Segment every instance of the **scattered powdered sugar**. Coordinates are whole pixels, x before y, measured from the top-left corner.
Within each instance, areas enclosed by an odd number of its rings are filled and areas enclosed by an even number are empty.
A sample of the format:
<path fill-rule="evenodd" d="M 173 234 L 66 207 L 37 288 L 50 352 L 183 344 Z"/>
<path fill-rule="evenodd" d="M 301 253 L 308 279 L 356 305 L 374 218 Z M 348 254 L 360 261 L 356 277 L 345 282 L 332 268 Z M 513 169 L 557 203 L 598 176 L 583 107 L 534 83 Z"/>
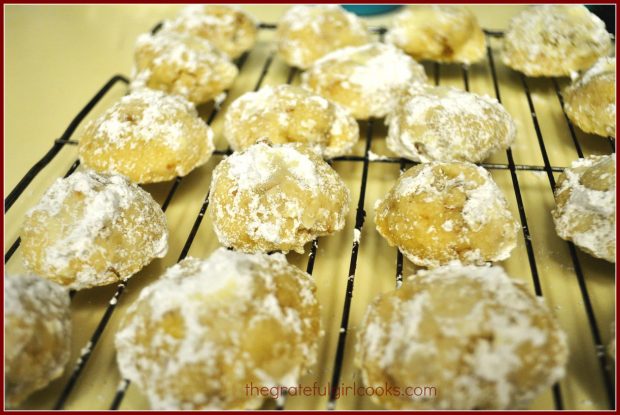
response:
<path fill-rule="evenodd" d="M 585 186 L 582 182 L 582 177 L 588 170 L 606 163 L 610 163 L 615 166 L 615 154 L 608 156 L 592 156 L 574 161 L 569 168 L 565 169 L 562 175 L 564 179 L 555 192 L 557 201 L 568 192 L 568 198 L 562 205 L 558 204 L 552 213 L 556 229 L 561 238 L 572 241 L 587 252 L 597 257 L 603 258 L 611 262 L 615 262 L 615 214 L 616 208 L 615 185 L 615 177 L 613 177 L 613 185 L 607 190 L 595 190 Z M 605 180 L 609 178 L 600 176 L 598 180 Z"/>
<path fill-rule="evenodd" d="M 355 363 L 361 368 L 366 385 L 382 384 L 384 374 L 423 361 L 429 363 L 417 368 L 423 372 L 411 371 L 407 378 L 400 380 L 400 385 L 421 383 L 421 379 L 442 389 L 431 407 L 437 409 L 483 409 L 488 407 L 505 409 L 524 404 L 563 376 L 568 353 L 566 337 L 543 302 L 527 293 L 523 283 L 513 280 L 499 267 L 463 266 L 457 263 L 452 264 L 429 271 L 422 271 L 410 278 L 397 290 L 384 294 L 367 309 L 358 338 Z M 538 370 L 538 380 L 524 384 L 519 384 L 517 373 L 525 365 L 534 365 Z M 462 302 L 462 298 L 472 298 L 471 306 L 452 308 L 452 301 Z M 443 367 L 443 373 L 427 372 L 432 367 Z M 533 350 L 526 355 L 523 351 L 523 346 Z M 494 392 L 489 393 L 489 382 Z"/>
<path fill-rule="evenodd" d="M 574 85 L 579 86 L 587 85 L 593 79 L 601 75 L 608 74 L 615 76 L 615 57 L 601 57 L 593 66 L 588 69 L 579 77 L 575 80 Z"/>
<path fill-rule="evenodd" d="M 70 266 L 75 260 L 84 261 L 75 274 L 75 280 L 68 286 L 77 289 L 98 285 L 97 280 L 103 277 L 88 263 L 91 256 L 103 249 L 96 240 L 109 236 L 123 219 L 129 207 L 153 205 L 162 212 L 149 194 L 122 176 L 114 175 L 102 175 L 89 170 L 76 172 L 67 178 L 56 180 L 44 195 L 39 203 L 27 212 L 27 218 L 40 214 L 46 215 L 49 221 L 60 221 L 62 233 L 57 235 L 58 239 L 51 242 L 44 250 L 40 261 L 47 274 L 54 275 L 59 273 L 64 277 L 70 277 L 66 274 Z M 152 242 L 148 252 L 140 253 L 148 257 L 163 257 L 167 251 L 167 230 L 163 229 L 158 239 Z M 141 232 L 140 228 L 122 229 L 128 239 L 136 238 Z M 80 194 L 80 202 L 67 203 L 67 199 Z M 120 272 L 124 265 L 111 263 L 110 267 Z M 28 220 L 24 226 L 28 231 L 31 225 Z M 24 257 L 25 265 L 30 266 L 30 261 Z M 162 220 L 165 224 L 165 218 L 161 212 Z M 152 223 L 144 226 L 156 226 Z M 137 218 L 137 222 L 141 222 L 141 218 Z M 36 232 L 46 232 L 41 229 Z"/>
<path fill-rule="evenodd" d="M 538 5 L 530 7 L 517 15 L 512 19 L 504 37 L 502 59 L 506 65 L 532 76 L 555 76 L 570 75 L 573 71 L 585 69 L 583 65 L 593 61 L 598 57 L 608 55 L 613 51 L 611 37 L 605 27 L 605 23 L 583 5 Z"/>
<path fill-rule="evenodd" d="M 302 74 L 302 85 L 324 96 L 335 80 L 340 82 L 341 87 L 352 91 L 359 96 L 356 105 L 367 105 L 370 116 L 379 118 L 385 116 L 393 109 L 400 91 L 408 87 L 413 83 L 425 82 L 427 78 L 422 66 L 395 46 L 381 43 L 370 43 L 362 46 L 351 46 L 336 50 L 316 61 L 310 69 Z M 352 104 L 345 102 L 339 102 L 347 108 Z"/>
<path fill-rule="evenodd" d="M 516 126 L 510 115 L 496 99 L 459 90 L 455 88 L 417 84 L 410 88 L 400 98 L 400 106 L 386 118 L 386 123 L 389 127 L 387 143 L 390 150 L 402 157 L 424 162 L 436 160 L 445 161 L 458 161 L 481 162 L 497 150 L 509 148 L 516 135 Z"/>
<path fill-rule="evenodd" d="M 146 394 L 154 409 L 227 409 L 235 400 L 225 392 L 226 385 L 249 379 L 259 385 L 294 385 L 298 379 L 316 359 L 318 332 L 313 332 L 319 323 L 318 305 L 311 277 L 290 265 L 282 254 L 245 254 L 220 248 L 205 260 L 188 258 L 168 269 L 160 279 L 143 290 L 138 299 L 130 308 L 115 339 L 119 367 L 124 377 L 138 384 Z M 274 321 L 281 328 L 280 343 L 272 345 L 288 351 L 290 370 L 285 373 L 274 372 L 269 359 L 262 360 L 242 352 L 253 339 L 247 338 L 246 332 L 266 320 Z M 201 394 L 190 397 L 177 394 L 178 387 L 160 387 L 164 385 L 180 384 L 190 386 L 183 373 L 191 366 L 199 367 L 200 371 L 192 372 L 209 385 L 210 394 Z M 292 284 L 299 287 L 299 299 L 287 298 L 286 305 L 278 298 L 277 291 L 282 284 Z M 167 322 L 170 315 L 180 316 L 180 323 L 168 328 Z M 223 373 L 221 368 L 223 364 L 234 365 L 235 370 Z M 141 336 L 145 327 L 151 327 L 151 335 L 146 338 Z M 218 333 L 221 327 L 228 327 L 227 337 L 222 337 Z M 169 329 L 181 334 L 171 337 Z M 242 405 L 259 405 L 248 401 Z M 160 348 L 164 354 L 152 352 Z M 301 318 L 302 314 L 311 317 Z"/>

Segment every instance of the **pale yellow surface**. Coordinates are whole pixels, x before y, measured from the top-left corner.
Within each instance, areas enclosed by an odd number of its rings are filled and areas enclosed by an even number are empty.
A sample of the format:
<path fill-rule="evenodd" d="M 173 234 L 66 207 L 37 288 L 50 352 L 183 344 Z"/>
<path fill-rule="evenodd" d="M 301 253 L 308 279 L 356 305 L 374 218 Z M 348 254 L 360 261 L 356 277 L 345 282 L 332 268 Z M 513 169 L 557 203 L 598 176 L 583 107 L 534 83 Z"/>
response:
<path fill-rule="evenodd" d="M 148 30 L 162 18 L 173 16 L 179 6 L 6 6 L 5 196 L 31 166 L 46 152 L 76 114 L 114 73 L 130 75 L 133 43 L 138 34 Z M 543 292 L 568 335 L 571 352 L 566 378 L 561 383 L 564 407 L 577 409 L 607 409 L 608 404 L 597 356 L 567 245 L 556 236 L 550 214 L 554 201 L 545 172 L 518 172 Z M 112 341 L 121 315 L 145 285 L 157 278 L 167 266 L 175 263 L 208 190 L 212 169 L 221 159 L 218 155 L 183 180 L 166 213 L 171 234 L 168 256 L 154 262 L 131 280 L 69 399 L 66 409 L 108 409 L 120 380 Z M 326 334 L 319 347 L 319 365 L 301 381 L 303 385 L 326 384 L 331 378 L 347 281 L 362 163 L 334 162 L 334 166 L 351 190 L 352 204 L 346 228 L 338 234 L 320 239 L 314 271 Z M 365 201 L 366 222 L 362 232 L 341 382 L 348 386 L 361 381 L 352 364 L 355 333 L 365 308 L 375 295 L 395 287 L 396 252 L 375 231 L 373 203 L 384 195 L 398 177 L 398 164 L 370 163 Z M 52 407 L 69 376 L 82 347 L 88 342 L 116 286 L 110 286 L 77 293 L 72 302 L 74 331 L 71 363 L 63 377 L 29 399 L 23 407 L 44 409 Z M 516 121 L 518 132 L 513 149 L 515 163 L 543 165 L 525 94 L 518 75 L 500 64 L 497 42 L 493 42 L 503 102 Z M 528 80 L 552 165 L 565 166 L 577 157 L 569 132 L 550 80 Z M 578 253 L 604 344 L 608 344 L 614 313 L 614 265 Z M 25 191 L 5 217 L 5 242 L 10 245 L 17 238 L 25 210 L 35 204 L 54 178 L 62 175 L 76 158 L 76 148 L 68 145 Z M 263 30 L 230 94 L 229 100 L 254 87 L 271 47 L 272 31 Z M 509 18 L 523 6 L 472 6 L 483 28 L 505 29 Z M 515 277 L 532 282 L 524 240 L 520 232 L 517 248 L 503 266 Z M 204 258 L 218 246 L 209 218 L 205 216 L 189 254 Z M 487 60 L 470 68 L 471 91 L 495 95 Z M 611 152 L 607 140 L 577 132 L 585 154 L 601 154 Z M 509 170 L 493 170 L 493 176 L 504 191 L 515 217 L 519 218 Z M 289 397 L 285 407 L 293 409 L 325 409 L 328 397 Z M 275 22 L 287 6 L 243 6 L 261 21 Z M 441 66 L 440 84 L 464 87 L 460 66 Z M 273 85 L 285 82 L 289 69 L 276 57 L 263 83 Z M 87 119 L 98 115 L 127 91 L 120 83 L 108 93 Z M 377 408 L 366 398 L 348 396 L 337 400 L 337 409 Z M 145 399 L 135 387 L 130 386 L 121 409 L 148 408 Z M 375 154 L 389 154 L 385 142 L 385 127 L 375 122 L 372 149 Z M 225 148 L 221 131 L 226 104 L 213 123 L 218 149 Z M 172 183 L 144 186 L 162 203 Z M 541 409 L 554 408 L 550 390 L 535 401 L 531 407 Z M 19 250 L 7 264 L 8 272 L 22 270 Z M 305 269 L 308 255 L 290 254 L 290 261 Z M 491 162 L 506 163 L 505 152 L 492 157 Z M 363 140 L 355 147 L 355 153 L 362 156 L 365 144 Z M 384 23 L 391 15 L 371 19 L 371 24 Z M 433 65 L 425 64 L 429 78 L 434 79 Z M 414 268 L 406 261 L 405 274 Z M 207 107 L 200 112 L 206 117 L 211 109 Z"/>

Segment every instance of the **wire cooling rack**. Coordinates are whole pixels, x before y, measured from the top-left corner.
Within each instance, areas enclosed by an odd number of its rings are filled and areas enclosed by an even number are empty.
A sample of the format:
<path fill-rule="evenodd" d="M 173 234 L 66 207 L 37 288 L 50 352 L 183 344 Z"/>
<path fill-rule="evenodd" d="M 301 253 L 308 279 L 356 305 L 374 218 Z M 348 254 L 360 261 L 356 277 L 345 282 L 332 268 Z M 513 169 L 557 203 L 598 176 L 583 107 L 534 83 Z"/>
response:
<path fill-rule="evenodd" d="M 551 164 L 530 87 L 531 79 L 519 74 L 522 92 L 526 96 L 542 159 L 543 165 L 516 164 L 511 149 L 506 150 L 507 163 L 480 163 L 487 169 L 509 171 L 522 227 L 523 238 L 535 293 L 539 296 L 544 296 L 542 284 L 523 199 L 518 172 L 523 171 L 539 172 L 547 176 L 550 192 L 556 187 L 554 173 L 563 171 L 563 167 Z M 66 147 L 76 146 L 77 142 L 71 138 L 79 125 L 112 88 L 118 84 L 128 85 L 129 80 L 121 75 L 115 75 L 105 84 L 74 118 L 60 138 L 56 139 L 50 149 L 25 175 L 5 199 L 5 215 L 41 171 Z M 613 372 L 605 350 L 583 268 L 575 247 L 571 242 L 566 242 L 586 315 L 592 340 L 596 347 L 599 369 L 609 408 L 615 409 Z M 79 381 L 116 308 L 119 301 L 131 279 L 119 283 L 102 316 L 73 366 L 68 368 L 70 373 L 52 409 L 63 409 Z M 385 156 L 377 157 L 371 152 L 374 125 L 379 120 L 369 120 L 362 130 L 364 146 L 363 155 L 353 155 L 334 158 L 331 163 L 349 162 L 361 163 L 362 167 L 358 201 L 355 216 L 355 230 L 361 234 L 366 218 L 365 203 L 369 167 L 370 163 L 387 163 L 398 164 L 401 172 L 416 163 L 405 159 Z M 351 303 L 353 297 L 360 245 L 360 238 L 354 238 L 351 248 L 348 273 L 345 293 L 342 302 L 341 321 L 331 375 L 331 385 L 340 385 L 347 341 L 351 341 L 349 334 Z M 209 205 L 208 189 L 197 215 L 181 249 L 178 261 L 186 257 L 195 239 Z M 585 156 L 575 131 L 564 110 L 560 86 L 557 79 L 552 79 L 553 87 L 570 133 L 570 138 L 579 157 Z M 502 96 L 493 49 L 488 42 L 487 51 L 487 63 L 490 69 L 495 97 L 501 102 Z M 118 409 L 125 398 L 130 382 L 123 379 L 107 408 Z M 161 206 L 164 212 L 168 209 L 183 181 L 181 176 L 172 181 Z M 264 61 L 253 90 L 259 90 L 274 60 L 274 55 L 272 51 Z M 319 239 L 312 241 L 305 271 L 312 275 L 319 246 Z M 553 402 L 556 409 L 565 409 L 562 387 L 557 383 L 552 389 Z M 399 286 L 403 278 L 403 255 L 396 249 L 395 284 Z M 464 89 L 470 91 L 470 68 L 463 65 L 460 69 Z M 9 261 L 19 247 L 21 239 L 17 238 L 5 253 L 5 264 Z M 432 69 L 435 84 L 439 84 L 442 65 L 434 63 Z M 332 389 L 327 405 L 329 409 L 335 408 L 337 398 Z M 207 124 L 212 123 L 219 111 L 215 106 L 206 119 Z M 236 61 L 241 73 L 248 56 L 247 52 Z M 289 68 L 287 82 L 291 83 L 299 72 L 294 68 Z M 215 150 L 214 156 L 226 156 L 232 151 L 228 148 Z M 501 32 L 484 31 L 488 40 L 502 36 Z M 63 177 L 69 176 L 80 166 L 77 159 Z M 272 30 L 276 28 L 276 24 L 259 24 L 260 30 Z M 610 152 L 615 152 L 615 140 L 608 138 Z M 284 409 L 285 398 L 276 402 L 276 409 Z M 385 28 L 374 28 L 380 38 L 385 33 Z M 159 25 L 152 30 L 159 30 Z"/>

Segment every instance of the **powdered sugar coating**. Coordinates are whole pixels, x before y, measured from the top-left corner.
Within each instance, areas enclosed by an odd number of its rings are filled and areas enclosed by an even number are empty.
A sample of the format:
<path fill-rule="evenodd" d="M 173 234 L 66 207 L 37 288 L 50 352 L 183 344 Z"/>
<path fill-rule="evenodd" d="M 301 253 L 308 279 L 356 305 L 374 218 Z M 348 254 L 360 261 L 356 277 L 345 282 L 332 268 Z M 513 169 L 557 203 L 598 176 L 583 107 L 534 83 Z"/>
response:
<path fill-rule="evenodd" d="M 364 21 L 337 5 L 321 4 L 323 5 L 296 5 L 287 10 L 278 23 L 278 28 L 276 32 L 276 39 L 279 56 L 290 65 L 304 69 L 309 67 L 314 62 L 328 53 L 340 48 L 365 44 L 371 42 L 371 35 Z"/>
<path fill-rule="evenodd" d="M 616 240 L 615 233 L 616 228 L 615 223 L 616 200 L 615 195 L 615 154 L 608 156 L 592 156 L 574 161 L 559 177 L 555 192 L 556 206 L 552 213 L 557 233 L 562 238 L 573 242 L 584 251 L 596 257 L 615 263 Z"/>
<path fill-rule="evenodd" d="M 408 87 L 413 83 L 423 83 L 427 79 L 423 67 L 399 49 L 391 45 L 380 43 L 374 43 L 361 46 L 343 48 L 330 53 L 314 63 L 308 70 L 302 74 L 302 86 L 320 95 L 349 109 L 356 119 L 382 118 L 393 110 L 400 92 Z"/>
<path fill-rule="evenodd" d="M 166 256 L 168 235 L 165 216 L 161 209 L 148 193 L 122 176 L 114 175 L 101 175 L 92 171 L 78 171 L 65 179 L 58 179 L 44 195 L 39 203 L 27 212 L 21 235 L 24 265 L 32 272 L 73 289 L 81 289 L 104 285 L 130 277 L 154 259 Z"/>
<path fill-rule="evenodd" d="M 318 340 L 321 334 L 319 312 L 314 283 L 309 275 L 288 264 L 283 254 L 246 254 L 219 248 L 206 260 L 187 258 L 167 270 L 159 280 L 142 290 L 138 299 L 126 312 L 115 340 L 118 364 L 123 376 L 137 384 L 149 399 L 152 409 L 254 409 L 261 405 L 262 399 L 245 391 L 245 385 L 274 386 L 295 386 L 300 378 L 316 361 Z"/>
<path fill-rule="evenodd" d="M 435 267 L 457 260 L 465 264 L 482 264 L 489 261 L 500 261 L 508 258 L 515 246 L 518 225 L 508 208 L 506 200 L 486 169 L 467 163 L 432 162 L 414 166 L 402 175 L 384 199 L 377 201 L 375 205 L 375 221 L 379 232 L 392 245 L 397 246 L 402 253 L 417 266 Z"/>
<path fill-rule="evenodd" d="M 237 7 L 228 5 L 202 4 L 192 4 L 183 8 L 177 18 L 165 21 L 161 30 L 190 34 L 208 40 L 212 45 L 232 59 L 239 57 L 242 53 L 252 48 L 256 40 L 258 32 L 257 24 L 251 16 Z"/>
<path fill-rule="evenodd" d="M 178 94 L 197 104 L 208 102 L 230 87 L 238 74 L 238 69 L 225 55 L 220 52 L 208 41 L 200 37 L 185 33 L 180 33 L 169 30 L 162 30 L 153 35 L 149 33 L 140 35 L 136 43 L 134 76 L 130 86 L 133 91 L 145 87 L 163 91 L 169 94 Z"/>
<path fill-rule="evenodd" d="M 606 31 L 604 22 L 582 5 L 536 5 L 529 8 L 513 17 L 504 37 L 502 59 L 506 65 L 529 76 L 567 76 L 572 72 L 586 69 L 593 65 L 598 58 L 609 55 L 612 51 L 611 35 Z"/>
<path fill-rule="evenodd" d="M 270 145 L 261 141 L 240 152 L 234 153 L 215 168 L 210 191 L 210 213 L 220 244 L 246 252 L 295 251 L 303 253 L 305 244 L 319 236 L 328 235 L 343 229 L 349 208 L 349 191 L 336 172 L 316 153 L 306 146 L 297 144 Z"/>
<path fill-rule="evenodd" d="M 403 388 L 413 385 L 433 385 L 436 389 L 436 396 L 416 397 L 374 396 L 375 401 L 391 409 L 514 409 L 523 408 L 544 390 L 563 377 L 568 353 L 566 337 L 541 298 L 537 298 L 530 294 L 524 283 L 512 279 L 499 267 L 480 267 L 452 264 L 430 271 L 421 271 L 407 280 L 399 289 L 384 294 L 375 300 L 367 310 L 358 336 L 356 363 L 361 369 L 365 386 L 390 386 Z"/>
<path fill-rule="evenodd" d="M 70 354 L 71 340 L 71 322 L 69 310 L 70 302 L 68 292 L 62 287 L 52 282 L 33 275 L 7 275 L 4 280 L 5 375 L 7 407 L 14 407 L 33 392 L 44 387 L 51 381 L 61 376 Z"/>
<path fill-rule="evenodd" d="M 430 60 L 442 62 L 458 62 L 468 64 L 479 61 L 484 58 L 486 51 L 485 37 L 474 14 L 467 8 L 456 5 L 411 5 L 394 17 L 390 28 L 385 36 L 386 42 L 391 43 L 405 51 L 417 60 Z"/>
<path fill-rule="evenodd" d="M 280 85 L 275 87 L 267 86 L 255 92 L 249 92 L 241 96 L 231 104 L 226 113 L 224 132 L 227 140 L 235 151 L 244 149 L 262 139 L 266 139 L 275 144 L 291 142 L 301 142 L 313 147 L 327 159 L 349 153 L 359 138 L 359 127 L 354 118 L 341 106 L 301 88 L 288 85 Z"/>
<path fill-rule="evenodd" d="M 181 96 L 168 95 L 160 91 L 142 89 L 125 96 L 98 118 L 87 125 L 81 138 L 78 149 L 81 162 L 88 167 L 103 173 L 125 175 L 135 182 L 146 183 L 170 180 L 177 176 L 185 176 L 195 168 L 206 163 L 214 149 L 212 129 L 200 119 L 194 105 Z"/>
<path fill-rule="evenodd" d="M 565 101 L 565 110 L 571 121 L 585 131 L 602 136 L 616 137 L 616 62 L 615 57 L 602 57 L 595 64 L 580 76 L 576 77 L 571 85 L 567 87 L 563 94 Z"/>
<path fill-rule="evenodd" d="M 516 128 L 511 116 L 498 101 L 487 96 L 482 96 L 452 88 L 418 84 L 401 95 L 398 107 L 386 118 L 386 123 L 389 127 L 386 145 L 397 155 L 416 161 L 458 161 L 481 162 L 497 151 L 508 148 L 514 140 L 516 133 Z"/>

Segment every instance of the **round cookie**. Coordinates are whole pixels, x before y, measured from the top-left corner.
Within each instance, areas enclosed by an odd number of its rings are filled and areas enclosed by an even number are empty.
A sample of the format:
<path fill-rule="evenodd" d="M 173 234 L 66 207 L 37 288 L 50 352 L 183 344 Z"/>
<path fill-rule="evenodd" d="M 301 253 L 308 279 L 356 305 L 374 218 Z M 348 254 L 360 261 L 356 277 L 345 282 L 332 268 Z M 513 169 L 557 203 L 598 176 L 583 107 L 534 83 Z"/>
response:
<path fill-rule="evenodd" d="M 615 98 L 616 68 L 615 57 L 605 57 L 598 60 L 596 64 L 575 79 L 571 85 L 566 88 L 563 94 L 565 102 L 565 109 L 570 120 L 585 132 L 605 136 L 616 137 L 616 102 Z"/>
<path fill-rule="evenodd" d="M 58 179 L 44 195 L 37 205 L 28 211 L 21 232 L 21 250 L 25 267 L 35 274 L 76 290 L 109 284 L 129 278 L 156 258 L 164 257 L 167 251 L 168 234 L 165 216 L 160 207 L 148 193 L 122 176 L 98 174 L 92 171 L 79 171 L 64 179 Z"/>
<path fill-rule="evenodd" d="M 428 60 L 449 63 L 455 62 L 468 64 L 479 61 L 485 57 L 486 51 L 486 43 L 484 34 L 474 14 L 467 8 L 455 5 L 411 5 L 394 17 L 391 26 L 386 35 L 386 41 L 402 49 L 417 60 Z"/>
<path fill-rule="evenodd" d="M 161 30 L 186 33 L 208 40 L 212 45 L 232 59 L 236 58 L 246 51 L 252 48 L 256 41 L 258 32 L 256 23 L 249 15 L 238 8 L 226 5 L 206 4 L 193 4 L 185 7 L 176 19 L 165 21 Z"/>
<path fill-rule="evenodd" d="M 506 149 L 513 143 L 516 133 L 516 127 L 510 115 L 498 101 L 489 97 L 478 95 L 453 88 L 420 84 L 413 87 L 401 95 L 399 102 L 394 111 L 387 118 L 388 129 L 387 144 L 390 150 L 400 156 L 416 161 L 458 161 L 481 162 L 497 151 Z"/>
<path fill-rule="evenodd" d="M 136 383 L 149 399 L 152 409 L 200 410 L 219 409 L 255 409 L 261 405 L 263 398 L 249 392 L 246 387 L 296 386 L 300 377 L 316 362 L 318 341 L 321 335 L 319 306 L 314 283 L 309 275 L 287 263 L 284 254 L 246 254 L 219 248 L 206 260 L 188 258 L 168 269 L 160 279 L 143 290 L 124 316 L 115 340 L 118 364 L 123 377 Z"/>
<path fill-rule="evenodd" d="M 414 83 L 424 83 L 427 79 L 423 67 L 402 51 L 392 45 L 380 43 L 374 43 L 356 47 L 348 47 L 331 52 L 313 64 L 307 71 L 302 74 L 302 86 L 320 95 L 349 109 L 356 119 L 381 118 L 392 111 L 400 92 Z"/>
<path fill-rule="evenodd" d="M 558 236 L 573 243 L 584 251 L 595 257 L 604 259 L 615 264 L 616 239 L 615 234 L 615 214 L 616 208 L 615 185 L 615 154 L 608 156 L 592 156 L 574 161 L 569 168 L 565 169 L 560 175 L 556 186 L 555 195 L 556 206 L 552 214 Z"/>
<path fill-rule="evenodd" d="M 306 90 L 298 87 L 287 85 L 280 85 L 275 87 L 264 87 L 257 91 L 244 94 L 232 103 L 226 112 L 224 132 L 227 140 L 235 151 L 242 150 L 262 139 L 266 139 L 275 144 L 294 142 L 304 143 L 314 148 L 327 158 L 348 154 L 359 138 L 359 128 L 357 122 L 344 108 Z"/>
<path fill-rule="evenodd" d="M 80 160 L 85 166 L 100 172 L 121 174 L 138 183 L 148 183 L 172 180 L 177 176 L 185 176 L 197 167 L 206 163 L 214 150 L 213 131 L 199 116 L 194 106 L 181 96 L 168 95 L 160 91 L 142 89 L 125 96 L 98 118 L 87 125 L 80 139 L 78 149 Z"/>
<path fill-rule="evenodd" d="M 328 235 L 343 229 L 349 208 L 349 191 L 339 175 L 313 150 L 301 144 L 270 145 L 260 142 L 223 160 L 214 170 L 210 191 L 210 214 L 216 235 L 222 245 L 246 252 L 296 251 L 303 254 L 305 244 L 319 236 Z"/>
<path fill-rule="evenodd" d="M 4 280 L 4 318 L 5 346 L 5 399 L 8 407 L 15 407 L 33 392 L 42 388 L 61 375 L 70 356 L 71 340 L 71 321 L 69 311 L 70 302 L 68 292 L 57 284 L 33 275 L 19 276 L 6 276 Z"/>
<path fill-rule="evenodd" d="M 135 65 L 133 79 L 130 86 L 134 90 L 146 87 L 168 93 L 181 95 L 197 105 L 217 98 L 232 85 L 238 73 L 237 67 L 222 53 L 206 40 L 193 35 L 166 30 L 160 31 L 156 34 L 144 34 L 138 37 L 135 49 Z"/>
<path fill-rule="evenodd" d="M 371 42 L 372 37 L 364 22 L 355 15 L 346 11 L 338 5 L 326 5 L 297 5 L 290 8 L 279 21 L 276 33 L 276 43 L 279 56 L 288 64 L 295 67 L 306 69 L 317 60 L 332 51 L 348 46 L 357 46 Z"/>
<path fill-rule="evenodd" d="M 377 229 L 391 246 L 397 246 L 402 253 L 417 266 L 436 267 L 453 261 L 480 265 L 486 262 L 506 260 L 516 245 L 517 232 L 519 227 L 508 208 L 506 200 L 488 172 L 484 168 L 468 163 L 457 163 L 432 162 L 415 166 L 404 173 L 383 200 L 378 200 L 375 205 L 375 221 Z"/>
<path fill-rule="evenodd" d="M 506 65 L 529 76 L 569 76 L 573 71 L 585 70 L 594 64 L 600 57 L 609 55 L 613 51 L 610 33 L 606 31 L 604 22 L 582 5 L 541 5 L 530 7 L 512 18 L 504 37 L 502 59 Z"/>
<path fill-rule="evenodd" d="M 429 271 L 422 271 L 410 278 L 398 289 L 381 295 L 368 307 L 357 338 L 356 363 L 361 370 L 365 386 L 399 388 L 401 395 L 373 395 L 374 401 L 389 409 L 440 409 L 444 410 L 503 409 L 522 409 L 538 395 L 564 376 L 568 353 L 566 336 L 541 298 L 537 298 L 530 293 L 524 283 L 512 279 L 499 267 L 462 266 L 454 264 Z M 406 396 L 407 388 L 431 386 L 423 396 Z"/>

